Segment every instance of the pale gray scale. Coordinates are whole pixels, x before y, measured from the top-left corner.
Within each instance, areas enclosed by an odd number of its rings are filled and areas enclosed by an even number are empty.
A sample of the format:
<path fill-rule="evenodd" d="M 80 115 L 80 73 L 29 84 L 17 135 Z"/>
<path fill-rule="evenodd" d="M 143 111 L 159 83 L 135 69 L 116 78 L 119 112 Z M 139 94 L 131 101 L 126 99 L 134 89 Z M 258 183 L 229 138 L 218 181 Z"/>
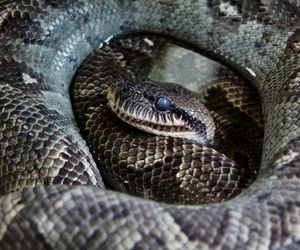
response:
<path fill-rule="evenodd" d="M 134 112 L 135 112 L 138 117 L 143 109 L 143 107 L 142 106 L 138 106 L 135 110 Z"/>
<path fill-rule="evenodd" d="M 142 113 L 144 117 L 147 117 L 150 112 L 148 109 L 143 109 L 143 113 Z"/>
<path fill-rule="evenodd" d="M 20 249 L 33 242 L 34 246 L 50 246 L 42 243 L 46 240 L 56 248 L 95 248 L 110 249 L 114 247 L 122 249 L 147 247 L 151 248 L 196 249 L 224 248 L 231 249 L 285 249 L 297 247 L 299 236 L 299 175 L 297 166 L 299 162 L 299 104 L 297 96 L 299 85 L 297 74 L 299 66 L 299 60 L 295 37 L 299 36 L 299 1 L 294 1 L 190 1 L 75 1 L 58 1 L 51 6 L 49 1 L 40 1 L 30 2 L 28 11 L 35 21 L 42 23 L 43 34 L 31 33 L 35 37 L 41 37 L 42 45 L 34 44 L 25 44 L 14 36 L 20 29 L 16 23 L 1 30 L 0 38 L 1 46 L 1 57 L 8 59 L 14 58 L 17 62 L 23 62 L 40 75 L 44 75 L 47 82 L 65 96 L 70 82 L 81 60 L 103 40 L 120 33 L 134 31 L 145 31 L 166 34 L 191 44 L 213 54 L 236 69 L 256 86 L 262 99 L 265 128 L 264 150 L 261 172 L 253 185 L 234 200 L 218 205 L 203 207 L 187 207 L 167 206 L 89 187 L 67 187 L 62 185 L 24 189 L 17 194 L 8 194 L 1 198 L 1 218 L 11 218 L 2 222 L 14 229 L 22 229 L 17 232 L 1 226 L 1 249 Z M 21 0 L 1 2 L 2 28 L 9 13 L 22 4 Z M 44 228 L 43 235 L 34 234 L 35 227 L 30 227 L 32 220 L 35 224 Z M 35 25 L 29 22 L 24 25 L 29 32 Z M 4 136 L 5 130 L 2 119 L 0 138 Z M 15 212 L 19 220 L 14 222 L 11 215 Z M 0 158 L 4 159 L 8 156 L 1 150 Z M 73 138 L 82 138 L 76 131 Z M 24 238 L 29 240 L 24 245 L 20 245 Z M 24 196 L 20 203 L 16 197 Z M 82 236 L 75 240 L 74 234 Z M 294 166 L 294 172 L 287 172 Z M 50 124 L 57 123 L 53 119 Z M 41 103 L 49 101 L 45 99 Z"/>
<path fill-rule="evenodd" d="M 120 107 L 122 105 L 123 106 L 125 110 L 131 110 L 132 113 L 133 111 L 134 104 L 128 100 L 125 100 L 122 104 L 120 101 Z"/>
<path fill-rule="evenodd" d="M 165 114 L 160 114 L 160 119 L 163 123 L 167 123 L 166 116 Z"/>
<path fill-rule="evenodd" d="M 149 112 L 149 119 L 152 120 L 154 115 L 154 112 Z"/>

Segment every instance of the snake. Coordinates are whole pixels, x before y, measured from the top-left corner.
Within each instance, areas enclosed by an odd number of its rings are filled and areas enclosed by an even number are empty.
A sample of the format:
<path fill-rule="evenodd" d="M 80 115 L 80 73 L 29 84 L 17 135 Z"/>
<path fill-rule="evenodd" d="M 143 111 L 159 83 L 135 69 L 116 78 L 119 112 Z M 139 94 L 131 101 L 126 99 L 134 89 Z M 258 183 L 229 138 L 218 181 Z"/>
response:
<path fill-rule="evenodd" d="M 256 92 L 238 77 L 234 78 L 234 73 L 224 67 L 214 64 L 218 71 L 213 82 L 208 75 L 206 80 L 196 79 L 197 85 L 205 80 L 210 87 L 205 88 L 208 94 L 201 98 L 178 84 L 173 82 L 155 80 L 151 74 L 159 58 L 166 59 L 163 55 L 167 53 L 169 45 L 167 39 L 155 36 L 132 36 L 124 38 L 114 38 L 91 54 L 81 65 L 71 87 L 71 96 L 77 123 L 91 151 L 106 186 L 112 189 L 153 200 L 182 204 L 202 204 L 212 202 L 221 202 L 231 198 L 254 179 L 261 152 L 261 120 L 259 102 Z M 196 54 L 186 49 L 186 56 L 182 58 L 207 71 L 206 63 L 196 63 Z M 233 104 L 226 103 L 226 95 L 227 91 Z M 180 52 L 175 50 L 172 54 L 178 58 Z M 177 46 L 173 43 L 174 49 L 182 49 Z M 200 76 L 206 76 L 203 71 Z M 226 107 L 224 111 L 220 106 Z M 216 102 L 218 107 L 213 107 Z"/>
<path fill-rule="evenodd" d="M 76 0 L 5 0 L 0 2 L 0 50 L 0 80 L 0 193 L 0 249 L 259 249 L 297 249 L 300 243 L 300 184 L 298 171 L 300 162 L 299 69 L 300 31 L 299 26 L 299 1 L 199 0 L 159 0 L 155 1 L 97 0 L 84 1 Z M 75 121 L 69 94 L 69 87 L 76 72 L 84 59 L 100 44 L 115 36 L 139 32 L 159 34 L 173 38 L 200 49 L 236 71 L 257 89 L 261 100 L 264 129 L 263 151 L 259 172 L 254 182 L 232 199 L 220 203 L 200 205 L 184 205 L 160 203 L 106 189 L 92 155 Z"/>

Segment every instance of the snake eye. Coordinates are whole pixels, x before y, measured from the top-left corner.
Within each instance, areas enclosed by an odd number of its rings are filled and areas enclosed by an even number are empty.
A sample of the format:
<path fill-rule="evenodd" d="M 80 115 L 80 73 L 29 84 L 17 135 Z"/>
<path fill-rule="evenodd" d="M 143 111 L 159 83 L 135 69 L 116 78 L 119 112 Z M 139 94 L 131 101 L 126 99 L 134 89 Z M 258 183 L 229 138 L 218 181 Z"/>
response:
<path fill-rule="evenodd" d="M 171 106 L 171 102 L 168 98 L 164 97 L 161 97 L 157 98 L 157 99 L 155 103 L 155 106 L 158 111 L 164 111 L 168 110 Z"/>

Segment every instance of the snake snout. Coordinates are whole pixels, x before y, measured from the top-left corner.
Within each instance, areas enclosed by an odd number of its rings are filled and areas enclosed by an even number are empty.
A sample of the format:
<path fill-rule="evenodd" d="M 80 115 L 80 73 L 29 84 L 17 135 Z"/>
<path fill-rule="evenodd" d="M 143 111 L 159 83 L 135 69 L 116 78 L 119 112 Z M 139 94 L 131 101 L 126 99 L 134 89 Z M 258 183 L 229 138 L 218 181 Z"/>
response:
<path fill-rule="evenodd" d="M 186 139 L 206 146 L 212 146 L 216 144 L 215 138 L 216 128 L 214 120 L 207 109 L 191 92 L 176 84 L 172 83 L 165 83 L 161 86 L 157 82 L 147 79 L 145 83 L 119 83 L 112 86 L 109 91 L 108 96 L 108 102 L 111 109 L 120 118 L 127 123 L 139 129 L 152 134 Z"/>

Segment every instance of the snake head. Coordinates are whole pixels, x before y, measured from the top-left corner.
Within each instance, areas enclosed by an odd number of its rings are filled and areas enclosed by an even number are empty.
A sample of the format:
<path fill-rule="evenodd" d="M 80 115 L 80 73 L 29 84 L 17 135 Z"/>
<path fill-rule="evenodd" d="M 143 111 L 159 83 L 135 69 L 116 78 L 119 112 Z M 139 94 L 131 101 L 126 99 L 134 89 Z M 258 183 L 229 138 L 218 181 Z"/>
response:
<path fill-rule="evenodd" d="M 214 146 L 216 143 L 216 128 L 214 120 L 209 111 L 197 98 L 194 94 L 178 84 L 172 83 L 161 83 L 153 81 L 149 79 L 144 79 L 135 83 L 127 81 L 122 81 L 111 85 L 108 92 L 108 103 L 113 112 L 120 118 L 127 123 L 139 129 L 152 134 L 188 139 L 188 140 L 208 146 Z"/>

